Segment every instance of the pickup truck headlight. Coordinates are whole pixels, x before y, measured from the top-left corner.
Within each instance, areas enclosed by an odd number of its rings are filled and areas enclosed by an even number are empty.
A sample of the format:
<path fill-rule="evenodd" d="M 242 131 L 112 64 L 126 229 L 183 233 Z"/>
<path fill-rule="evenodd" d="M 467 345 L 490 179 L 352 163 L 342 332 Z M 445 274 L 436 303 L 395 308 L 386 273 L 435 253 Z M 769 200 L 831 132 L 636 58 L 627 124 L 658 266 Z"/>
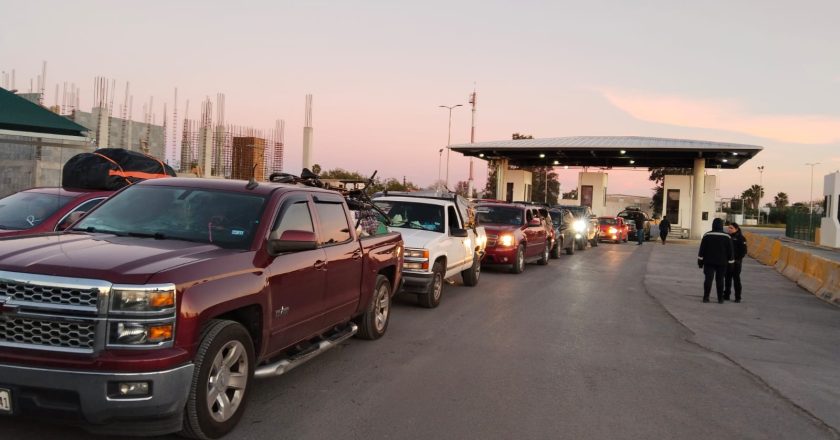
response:
<path fill-rule="evenodd" d="M 171 346 L 174 340 L 176 317 L 176 287 L 172 284 L 162 284 L 158 285 L 114 285 L 111 290 L 111 297 L 108 324 L 108 337 L 107 346 L 113 348 L 146 348 Z"/>
<path fill-rule="evenodd" d="M 575 220 L 573 224 L 573 228 L 575 232 L 582 232 L 586 230 L 587 225 L 585 221 L 581 220 Z"/>
<path fill-rule="evenodd" d="M 406 248 L 405 250 L 403 268 L 407 270 L 428 270 L 429 266 L 429 250 L 427 249 Z"/>
<path fill-rule="evenodd" d="M 617 229 L 614 227 L 610 227 L 608 231 L 609 231 L 610 234 L 615 234 L 617 233 Z"/>
<path fill-rule="evenodd" d="M 515 242 L 514 236 L 511 234 L 504 234 L 499 237 L 499 245 L 503 247 L 512 247 Z"/>
<path fill-rule="evenodd" d="M 162 285 L 160 286 L 115 286 L 112 293 L 111 311 L 131 313 L 137 312 L 144 313 L 161 313 L 174 308 L 176 294 L 174 285 Z"/>

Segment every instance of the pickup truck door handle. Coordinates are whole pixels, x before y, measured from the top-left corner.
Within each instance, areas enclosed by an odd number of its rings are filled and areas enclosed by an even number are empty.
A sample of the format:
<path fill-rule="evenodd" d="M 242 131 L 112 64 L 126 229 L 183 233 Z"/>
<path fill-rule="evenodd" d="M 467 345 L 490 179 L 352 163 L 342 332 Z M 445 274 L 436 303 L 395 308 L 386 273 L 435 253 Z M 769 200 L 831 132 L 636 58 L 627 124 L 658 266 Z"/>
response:
<path fill-rule="evenodd" d="M 354 260 L 358 260 L 362 258 L 362 254 L 361 250 L 355 250 L 352 255 L 352 257 Z"/>
<path fill-rule="evenodd" d="M 326 261 L 321 260 L 317 260 L 314 264 L 314 268 L 318 270 L 326 270 L 326 265 L 327 265 Z"/>

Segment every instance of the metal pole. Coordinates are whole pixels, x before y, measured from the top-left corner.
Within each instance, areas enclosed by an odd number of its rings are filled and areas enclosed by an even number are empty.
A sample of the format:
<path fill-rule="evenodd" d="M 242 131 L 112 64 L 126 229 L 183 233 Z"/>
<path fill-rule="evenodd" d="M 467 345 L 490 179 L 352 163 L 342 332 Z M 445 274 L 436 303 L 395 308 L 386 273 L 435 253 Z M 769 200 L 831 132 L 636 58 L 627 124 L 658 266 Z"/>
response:
<path fill-rule="evenodd" d="M 462 104 L 459 104 L 451 106 L 440 105 L 439 107 L 448 109 L 449 111 L 448 131 L 447 144 L 446 148 L 447 148 L 446 174 L 445 184 L 448 189 L 449 187 L 449 166 L 450 150 L 449 146 L 451 145 L 451 131 L 452 113 L 452 109 L 462 106 Z"/>
<path fill-rule="evenodd" d="M 810 190 L 809 195 L 809 222 L 808 235 L 810 240 L 812 227 L 813 211 L 813 180 L 814 166 L 821 164 L 819 163 L 807 163 L 804 165 L 812 167 L 811 168 Z"/>
<path fill-rule="evenodd" d="M 760 176 L 758 192 L 757 214 L 758 218 L 758 224 L 761 225 L 761 202 L 763 194 L 763 186 L 762 188 L 763 180 L 763 173 L 764 165 L 758 167 L 759 172 Z"/>
<path fill-rule="evenodd" d="M 439 149 L 439 161 L 438 178 L 436 184 L 437 187 L 438 185 L 438 189 L 439 189 L 441 178 L 441 172 L 442 156 L 443 148 Z"/>

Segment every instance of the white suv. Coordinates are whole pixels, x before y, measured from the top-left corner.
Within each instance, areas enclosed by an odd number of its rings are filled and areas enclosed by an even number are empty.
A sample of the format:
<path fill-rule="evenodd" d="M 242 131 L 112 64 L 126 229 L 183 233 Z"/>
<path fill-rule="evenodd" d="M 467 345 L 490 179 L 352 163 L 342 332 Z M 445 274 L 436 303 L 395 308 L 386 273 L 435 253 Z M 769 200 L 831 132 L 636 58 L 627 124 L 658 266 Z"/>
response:
<path fill-rule="evenodd" d="M 401 233 L 405 246 L 403 273 L 403 291 L 417 294 L 421 306 L 433 308 L 439 305 L 445 279 L 460 274 L 465 285 L 474 286 L 479 282 L 481 261 L 486 243 L 484 228 L 476 225 L 475 216 L 470 204 L 465 198 L 449 193 L 444 194 L 430 193 L 387 193 L 374 198 L 374 203 L 386 213 L 391 223 L 390 228 Z"/>

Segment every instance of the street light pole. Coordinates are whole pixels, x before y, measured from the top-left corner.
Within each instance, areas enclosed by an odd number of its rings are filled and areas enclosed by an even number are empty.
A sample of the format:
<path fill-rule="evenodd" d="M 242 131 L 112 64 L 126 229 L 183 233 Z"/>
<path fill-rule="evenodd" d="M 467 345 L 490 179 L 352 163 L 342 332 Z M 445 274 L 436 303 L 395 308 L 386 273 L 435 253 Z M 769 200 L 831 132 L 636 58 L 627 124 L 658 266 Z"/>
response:
<path fill-rule="evenodd" d="M 438 174 L 438 178 L 436 182 L 436 186 L 438 187 L 438 190 L 440 190 L 439 185 L 440 187 L 441 178 L 441 174 L 442 156 L 443 148 L 439 149 L 439 163 Z"/>
<path fill-rule="evenodd" d="M 451 106 L 441 105 L 439 107 L 448 109 L 449 111 L 448 131 L 447 146 L 446 176 L 445 184 L 448 190 L 449 186 L 449 165 L 450 153 L 451 137 L 452 109 L 463 106 L 461 104 Z"/>
<path fill-rule="evenodd" d="M 813 210 L 813 180 L 814 166 L 821 164 L 819 163 L 807 163 L 804 165 L 812 167 L 811 168 L 810 190 L 809 195 L 809 238 L 811 231 L 812 226 Z"/>
<path fill-rule="evenodd" d="M 758 215 L 758 224 L 760 224 L 761 216 L 761 202 L 763 194 L 763 175 L 764 165 L 757 167 L 760 175 L 758 193 L 757 213 Z"/>

